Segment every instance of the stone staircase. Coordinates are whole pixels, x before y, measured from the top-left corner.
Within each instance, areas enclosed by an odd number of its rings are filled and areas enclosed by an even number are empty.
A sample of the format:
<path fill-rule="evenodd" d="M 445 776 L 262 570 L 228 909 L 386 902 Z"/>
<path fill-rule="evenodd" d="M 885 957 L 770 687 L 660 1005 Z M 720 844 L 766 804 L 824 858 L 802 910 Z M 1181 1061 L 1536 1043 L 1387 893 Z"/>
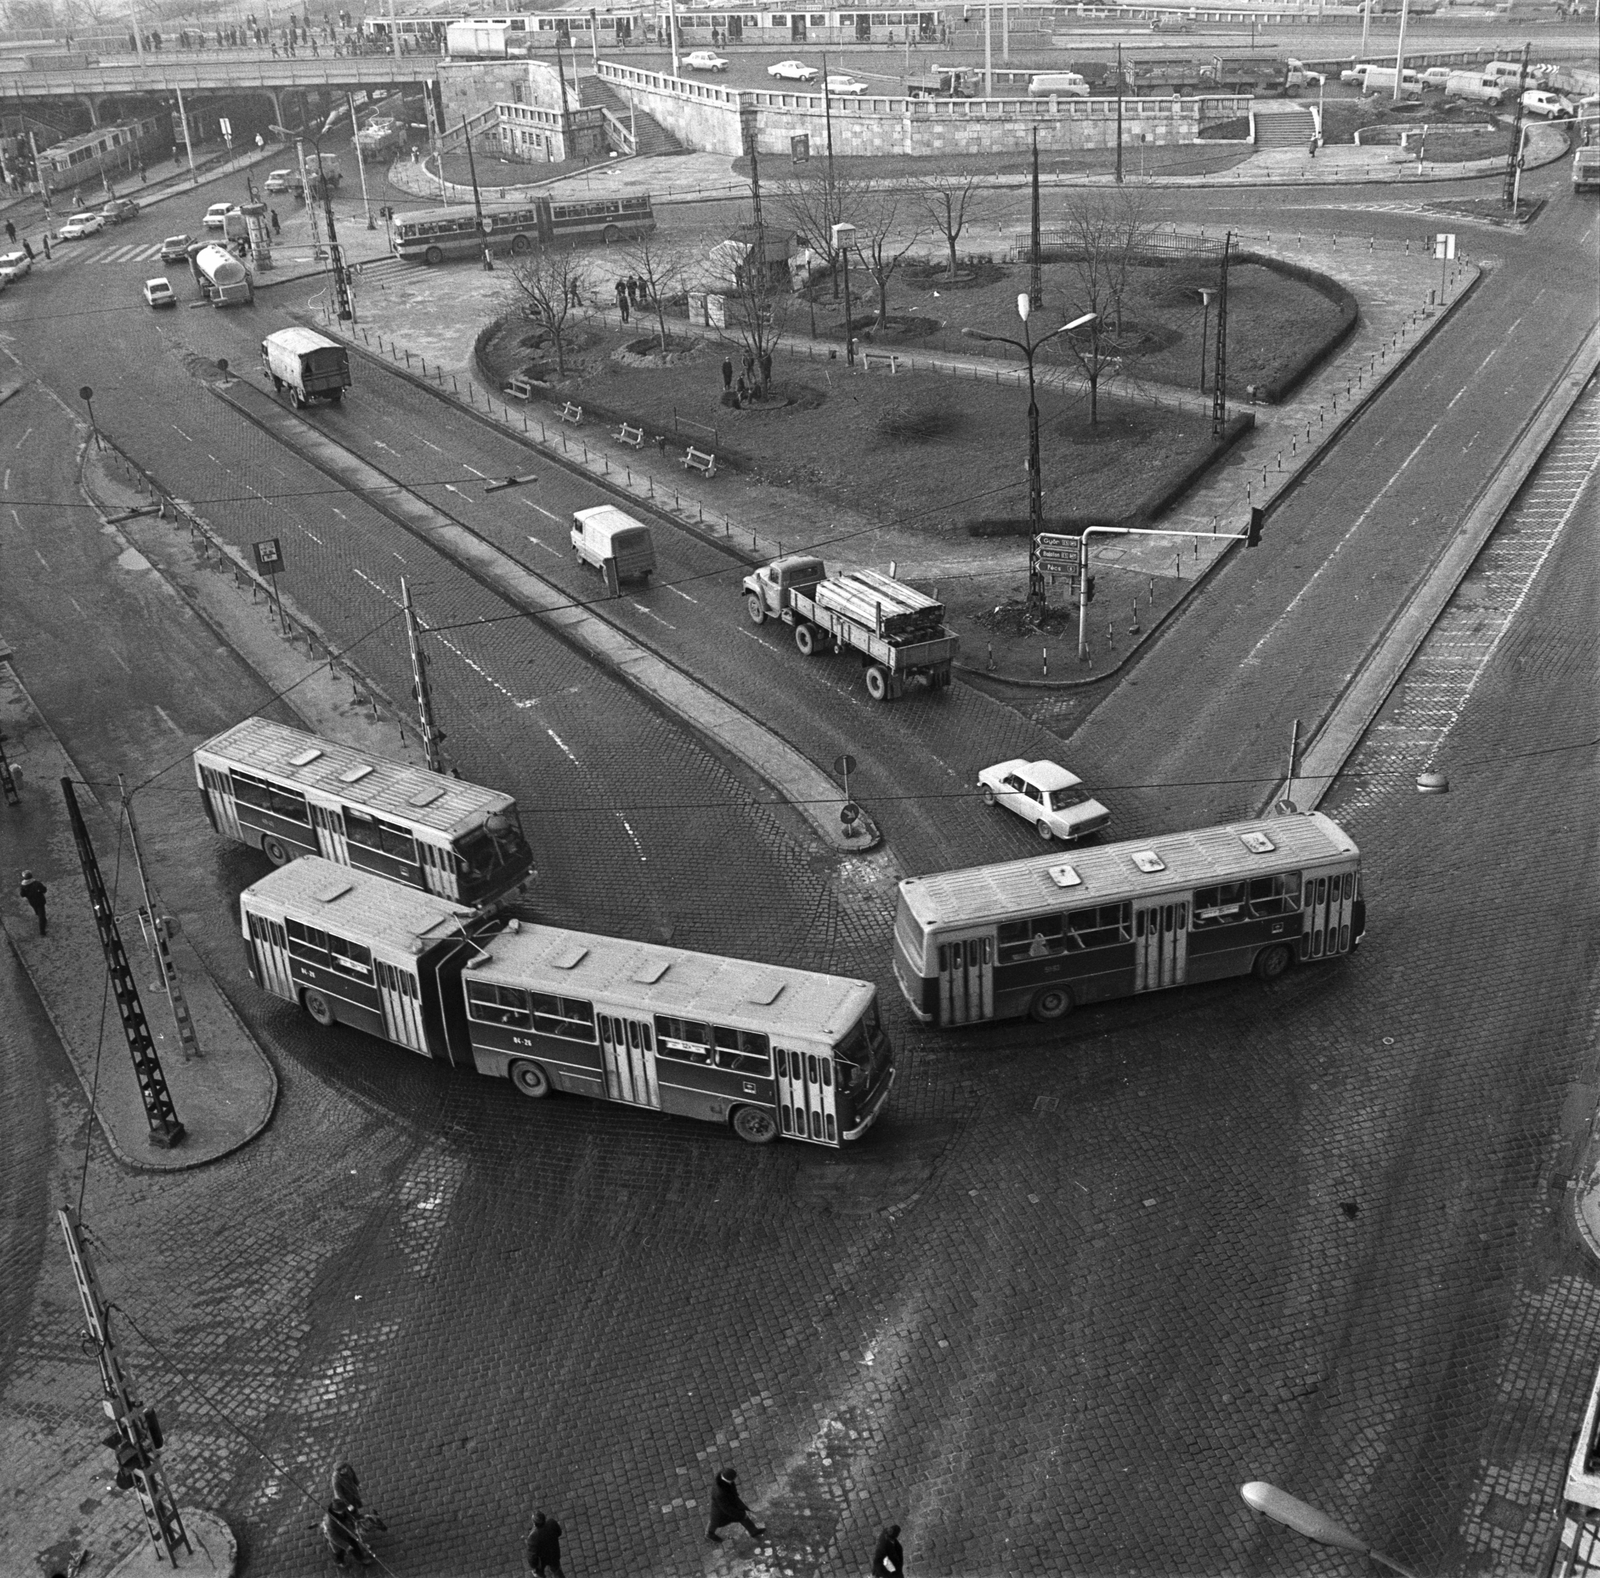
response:
<path fill-rule="evenodd" d="M 1257 101 L 1252 107 L 1255 129 L 1255 144 L 1257 148 L 1291 147 L 1308 148 L 1316 129 L 1314 118 L 1310 109 L 1300 105 L 1270 101 Z"/>
<path fill-rule="evenodd" d="M 642 110 L 631 110 L 627 97 L 598 76 L 583 76 L 579 83 L 580 100 L 585 107 L 602 107 L 624 128 L 633 125 L 638 144 L 636 152 L 643 155 L 658 155 L 685 152 L 683 144 L 652 117 Z"/>

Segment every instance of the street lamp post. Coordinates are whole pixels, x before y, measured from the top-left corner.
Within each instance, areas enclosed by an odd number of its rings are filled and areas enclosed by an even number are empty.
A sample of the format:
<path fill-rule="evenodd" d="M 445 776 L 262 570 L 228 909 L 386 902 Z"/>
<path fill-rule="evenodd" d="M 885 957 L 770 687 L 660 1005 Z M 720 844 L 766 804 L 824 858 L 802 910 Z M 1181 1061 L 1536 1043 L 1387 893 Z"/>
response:
<path fill-rule="evenodd" d="M 847 365 L 853 368 L 855 361 L 854 339 L 851 332 L 852 322 L 851 301 L 849 279 L 849 244 L 857 228 L 851 223 L 839 223 L 831 226 L 831 243 L 835 253 L 843 257 L 843 284 Z"/>
<path fill-rule="evenodd" d="M 1037 351 L 1052 340 L 1093 323 L 1099 315 L 1095 313 L 1085 314 L 1034 340 L 1028 328 L 1031 304 L 1028 292 L 1017 295 L 1017 310 L 1024 327 L 1024 338 L 1020 340 L 967 328 L 962 329 L 962 335 L 976 340 L 1008 344 L 1021 351 L 1026 361 L 1028 381 L 1030 553 L 1027 603 L 1028 616 L 1036 620 L 1043 615 L 1045 601 L 1045 581 L 1040 559 L 1039 537 L 1043 529 L 1043 499 L 1034 360 Z"/>
<path fill-rule="evenodd" d="M 1365 1556 L 1406 1578 L 1419 1578 L 1414 1572 L 1383 1553 L 1321 1511 L 1267 1482 L 1250 1482 L 1241 1487 L 1240 1495 L 1252 1509 L 1316 1542 Z"/>
<path fill-rule="evenodd" d="M 1201 341 L 1200 380 L 1199 387 L 1202 394 L 1206 391 L 1206 365 L 1209 313 L 1210 300 L 1214 292 L 1211 288 L 1198 288 L 1197 292 L 1202 300 L 1203 308 L 1203 323 Z"/>

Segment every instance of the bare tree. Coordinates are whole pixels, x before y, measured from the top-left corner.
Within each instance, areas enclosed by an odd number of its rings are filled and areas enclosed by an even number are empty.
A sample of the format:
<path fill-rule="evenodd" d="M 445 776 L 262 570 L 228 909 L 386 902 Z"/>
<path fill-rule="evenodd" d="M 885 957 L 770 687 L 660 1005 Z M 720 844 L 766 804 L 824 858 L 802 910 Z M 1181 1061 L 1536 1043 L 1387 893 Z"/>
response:
<path fill-rule="evenodd" d="M 1065 341 L 1090 386 L 1090 424 L 1097 423 L 1099 386 L 1120 367 L 1119 344 L 1123 320 L 1123 307 L 1133 268 L 1148 246 L 1154 226 L 1147 216 L 1147 198 L 1144 190 L 1118 189 L 1114 191 L 1083 191 L 1069 196 L 1064 207 L 1069 265 L 1073 274 L 1073 312 L 1096 314 L 1086 333 L 1067 337 Z"/>
<path fill-rule="evenodd" d="M 683 292 L 694 281 L 702 266 L 696 256 L 696 242 L 667 246 L 659 236 L 642 236 L 620 249 L 618 254 L 627 270 L 644 281 L 657 324 L 659 353 L 664 361 L 670 343 L 665 317 L 665 301 Z"/>
<path fill-rule="evenodd" d="M 737 244 L 747 244 L 743 257 L 729 263 L 733 286 L 727 294 L 723 342 L 739 346 L 755 371 L 762 399 L 769 393 L 771 360 L 785 333 L 794 298 L 787 256 L 792 230 L 766 225 L 760 231 L 752 224 L 741 227 Z"/>
<path fill-rule="evenodd" d="M 565 376 L 565 340 L 569 327 L 583 310 L 585 298 L 593 289 L 586 265 L 571 249 L 542 246 L 512 263 L 506 297 L 508 307 L 549 331 L 556 358 L 558 376 Z"/>
<path fill-rule="evenodd" d="M 50 33 L 54 27 L 54 14 L 47 0 L 9 0 L 5 13 L 8 26 L 19 31 Z"/>
<path fill-rule="evenodd" d="M 898 192 L 879 190 L 864 198 L 861 204 L 853 248 L 862 265 L 877 286 L 878 300 L 877 323 L 882 325 L 888 318 L 888 288 L 894 273 L 925 233 L 918 210 Z"/>
<path fill-rule="evenodd" d="M 772 187 L 777 203 L 787 222 L 799 236 L 802 244 L 818 255 L 827 258 L 833 270 L 833 293 L 836 300 L 839 292 L 838 261 L 832 245 L 833 226 L 855 221 L 870 189 L 867 182 L 847 176 L 829 178 L 826 160 L 806 162 L 796 174 L 777 180 Z"/>
<path fill-rule="evenodd" d="M 957 271 L 957 242 L 966 227 L 978 218 L 989 195 L 983 187 L 980 175 L 951 172 L 925 178 L 914 191 L 914 201 L 931 228 L 944 238 L 947 246 L 949 278 L 954 281 Z"/>

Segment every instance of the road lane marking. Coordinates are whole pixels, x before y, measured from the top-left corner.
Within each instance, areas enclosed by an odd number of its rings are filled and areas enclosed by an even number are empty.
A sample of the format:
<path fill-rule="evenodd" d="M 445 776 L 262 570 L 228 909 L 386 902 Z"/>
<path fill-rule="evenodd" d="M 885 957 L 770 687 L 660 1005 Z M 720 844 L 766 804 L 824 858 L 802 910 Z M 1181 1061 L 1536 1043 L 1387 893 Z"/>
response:
<path fill-rule="evenodd" d="M 193 438 L 182 429 L 175 424 L 172 424 L 175 431 L 187 441 L 193 443 Z"/>
<path fill-rule="evenodd" d="M 49 563 L 36 548 L 34 550 L 35 554 L 42 566 L 48 571 L 52 568 Z"/>
<path fill-rule="evenodd" d="M 463 469 L 469 472 L 481 480 L 486 480 L 486 474 L 463 462 Z"/>
<path fill-rule="evenodd" d="M 632 606 L 640 613 L 662 624 L 671 631 L 677 629 L 645 605 L 633 601 Z"/>
<path fill-rule="evenodd" d="M 107 649 L 115 660 L 124 668 L 125 672 L 131 673 L 132 671 L 130 666 L 117 650 L 113 647 L 108 647 Z"/>
<path fill-rule="evenodd" d="M 20 438 L 16 441 L 15 448 L 20 450 L 34 429 L 30 426 L 24 432 Z"/>
<path fill-rule="evenodd" d="M 1283 612 L 1267 630 L 1245 658 L 1243 666 L 1258 663 L 1261 652 L 1292 617 L 1302 601 L 1369 517 L 1431 437 L 1442 419 L 1434 423 L 1333 548 Z"/>
<path fill-rule="evenodd" d="M 564 557 L 560 550 L 552 548 L 537 537 L 531 534 L 527 534 L 529 541 L 536 544 L 552 555 L 558 557 Z"/>
<path fill-rule="evenodd" d="M 1488 354 L 1470 376 L 1468 380 L 1464 381 L 1462 387 L 1445 408 L 1450 410 L 1464 395 L 1471 386 L 1471 380 L 1479 375 L 1488 364 L 1498 353 L 1500 347 L 1496 346 Z"/>
<path fill-rule="evenodd" d="M 692 604 L 697 604 L 697 600 L 674 585 L 668 584 L 665 588 L 674 593 Z"/>
<path fill-rule="evenodd" d="M 69 594 L 69 600 L 80 615 L 87 620 L 89 617 L 87 613 L 77 601 L 76 599 Z"/>
<path fill-rule="evenodd" d="M 433 443 L 420 435 L 415 435 L 425 444 L 430 448 L 441 454 L 445 452 L 441 446 Z"/>
<path fill-rule="evenodd" d="M 641 863 L 647 863 L 648 858 L 637 835 L 624 815 L 619 814 L 619 820 L 638 852 Z"/>
<path fill-rule="evenodd" d="M 7 468 L 4 474 L 3 483 L 0 483 L 0 490 L 9 491 L 9 486 L 11 474 L 11 469 Z"/>
<path fill-rule="evenodd" d="M 528 499 L 520 500 L 528 507 L 535 510 L 560 524 L 561 517 Z"/>
<path fill-rule="evenodd" d="M 338 516 L 342 520 L 347 520 L 347 518 L 342 511 L 335 507 L 331 507 L 334 514 Z"/>
<path fill-rule="evenodd" d="M 561 738 L 551 729 L 547 728 L 546 732 L 549 736 L 574 765 L 581 765 L 578 759 Z"/>
<path fill-rule="evenodd" d="M 154 710 L 174 733 L 181 736 L 183 731 L 179 727 L 164 710 L 161 706 L 155 705 Z"/>
<path fill-rule="evenodd" d="M 446 483 L 444 486 L 446 490 L 455 494 L 465 502 L 472 502 L 469 496 L 465 494 L 462 490 L 453 484 Z"/>

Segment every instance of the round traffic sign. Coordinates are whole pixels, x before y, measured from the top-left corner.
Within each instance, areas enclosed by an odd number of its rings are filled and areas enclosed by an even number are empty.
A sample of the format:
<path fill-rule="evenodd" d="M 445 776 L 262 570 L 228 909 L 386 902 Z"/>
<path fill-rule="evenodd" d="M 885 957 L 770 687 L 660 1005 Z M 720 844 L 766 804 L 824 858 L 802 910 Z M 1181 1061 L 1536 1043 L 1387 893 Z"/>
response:
<path fill-rule="evenodd" d="M 861 816 L 860 808 L 853 803 L 847 802 L 840 809 L 839 817 L 842 824 L 848 827 L 854 824 Z"/>
<path fill-rule="evenodd" d="M 857 767 L 857 761 L 852 755 L 844 754 L 835 759 L 834 768 L 836 772 L 846 775 L 855 771 Z"/>

